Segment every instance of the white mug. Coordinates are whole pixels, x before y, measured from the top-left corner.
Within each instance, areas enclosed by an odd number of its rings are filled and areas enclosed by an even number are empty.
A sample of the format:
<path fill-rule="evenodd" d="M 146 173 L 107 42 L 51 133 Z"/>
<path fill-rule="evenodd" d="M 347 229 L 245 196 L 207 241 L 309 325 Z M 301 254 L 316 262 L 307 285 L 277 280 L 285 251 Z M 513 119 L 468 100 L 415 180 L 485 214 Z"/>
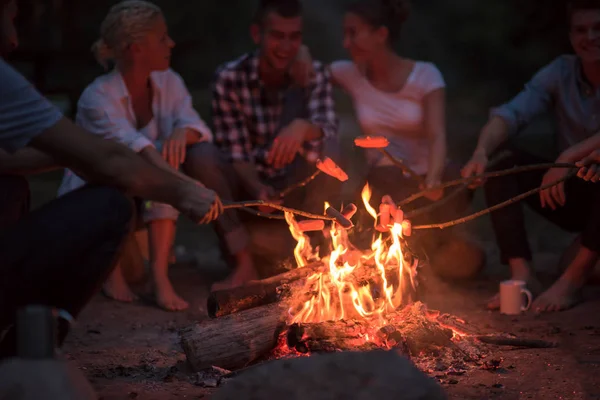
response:
<path fill-rule="evenodd" d="M 530 291 L 526 289 L 526 282 L 519 280 L 508 280 L 500 283 L 500 311 L 502 314 L 513 315 L 521 314 L 523 311 L 527 311 L 530 307 L 532 302 L 532 295 Z M 527 301 L 524 306 L 523 295 L 527 296 Z"/>

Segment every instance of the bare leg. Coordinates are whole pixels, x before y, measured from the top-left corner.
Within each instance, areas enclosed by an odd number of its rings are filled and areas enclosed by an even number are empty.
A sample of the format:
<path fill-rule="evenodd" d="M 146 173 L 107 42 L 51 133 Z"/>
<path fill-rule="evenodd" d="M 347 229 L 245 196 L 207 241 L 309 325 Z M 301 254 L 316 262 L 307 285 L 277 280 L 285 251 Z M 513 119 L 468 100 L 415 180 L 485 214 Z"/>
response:
<path fill-rule="evenodd" d="M 110 298 L 121 302 L 125 302 L 129 303 L 137 299 L 137 296 L 132 292 L 127 283 L 124 277 L 121 267 L 120 262 L 115 268 L 103 285 L 102 292 L 104 295 Z"/>
<path fill-rule="evenodd" d="M 565 310 L 574 306 L 580 301 L 580 291 L 593 271 L 595 265 L 599 258 L 598 253 L 581 245 L 576 255 L 560 278 L 547 290 L 536 299 L 533 304 L 533 310 L 537 312 L 548 312 Z"/>
<path fill-rule="evenodd" d="M 528 288 L 534 296 L 541 291 L 541 284 L 537 279 L 528 261 L 524 258 L 512 258 L 508 260 L 508 262 L 511 269 L 511 280 L 521 280 L 526 282 Z M 500 300 L 499 293 L 498 293 L 488 300 L 487 308 L 493 310 L 500 309 Z"/>
<path fill-rule="evenodd" d="M 157 305 L 162 308 L 169 311 L 180 311 L 188 308 L 189 304 L 176 294 L 169 279 L 168 274 L 169 259 L 175 236 L 175 221 L 171 220 L 156 220 L 149 223 L 148 235 L 149 239 L 150 255 L 150 262 L 153 278 L 154 287 Z"/>
<path fill-rule="evenodd" d="M 244 285 L 246 283 L 257 278 L 258 277 L 255 269 L 251 254 L 248 248 L 242 250 L 235 255 L 236 262 L 236 266 L 234 270 L 230 275 L 230 276 L 223 281 L 214 283 L 211 288 L 212 291 L 223 290 Z"/>

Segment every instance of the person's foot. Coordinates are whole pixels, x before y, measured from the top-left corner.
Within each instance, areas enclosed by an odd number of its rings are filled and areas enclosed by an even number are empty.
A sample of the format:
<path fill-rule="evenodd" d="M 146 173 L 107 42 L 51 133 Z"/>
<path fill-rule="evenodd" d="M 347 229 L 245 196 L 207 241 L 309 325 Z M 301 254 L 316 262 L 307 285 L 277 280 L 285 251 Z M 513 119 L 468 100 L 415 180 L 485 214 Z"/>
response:
<path fill-rule="evenodd" d="M 531 276 L 527 279 L 523 279 L 511 278 L 514 280 L 524 280 L 526 283 L 526 287 L 532 294 L 534 298 L 542 291 L 542 286 L 540 282 L 535 277 Z M 500 295 L 501 294 L 497 293 L 487 300 L 486 308 L 489 310 L 496 310 L 500 309 Z"/>
<path fill-rule="evenodd" d="M 167 281 L 160 284 L 156 284 L 155 289 L 155 300 L 157 305 L 161 308 L 168 311 L 183 311 L 189 307 L 189 303 L 180 297 L 175 291 L 170 282 Z"/>
<path fill-rule="evenodd" d="M 105 282 L 102 289 L 102 293 L 108 298 L 122 302 L 131 303 L 139 298 L 132 292 L 124 278 L 123 274 L 119 270 L 115 270 Z"/>
<path fill-rule="evenodd" d="M 533 303 L 531 309 L 536 312 L 551 312 L 562 311 L 571 308 L 576 305 L 581 301 L 581 286 L 573 283 L 568 279 L 564 278 L 560 278 L 548 289 L 539 296 Z"/>
<path fill-rule="evenodd" d="M 235 270 L 224 281 L 216 282 L 211 286 L 211 292 L 222 290 L 226 290 L 241 286 L 253 280 L 258 279 L 258 275 L 256 271 L 250 254 L 240 254 L 237 258 L 237 264 Z"/>

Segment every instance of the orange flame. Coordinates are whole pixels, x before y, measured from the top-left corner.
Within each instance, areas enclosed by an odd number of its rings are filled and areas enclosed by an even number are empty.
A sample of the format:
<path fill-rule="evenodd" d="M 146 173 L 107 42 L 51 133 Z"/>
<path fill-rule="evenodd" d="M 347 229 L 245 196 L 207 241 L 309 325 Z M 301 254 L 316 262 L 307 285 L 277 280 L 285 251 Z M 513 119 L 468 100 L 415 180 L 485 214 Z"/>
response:
<path fill-rule="evenodd" d="M 414 278 L 416 265 L 406 265 L 402 249 L 402 224 L 393 222 L 388 227 L 390 236 L 385 238 L 381 232 L 373 241 L 370 250 L 360 252 L 349 241 L 347 231 L 333 222 L 330 232 L 332 252 L 320 261 L 329 267 L 326 273 L 319 272 L 308 277 L 304 289 L 292 299 L 292 306 L 289 311 L 289 323 L 308 322 L 318 322 L 348 318 L 362 318 L 384 322 L 385 314 L 398 308 L 410 294 L 415 285 Z M 286 219 L 293 237 L 298 241 L 294 254 L 299 267 L 306 266 L 309 259 L 318 259 L 307 238 L 299 229 L 292 215 L 286 213 Z M 371 190 L 367 183 L 363 189 L 361 195 L 366 210 L 377 223 L 378 214 L 370 204 Z M 325 209 L 329 206 L 326 202 Z"/>

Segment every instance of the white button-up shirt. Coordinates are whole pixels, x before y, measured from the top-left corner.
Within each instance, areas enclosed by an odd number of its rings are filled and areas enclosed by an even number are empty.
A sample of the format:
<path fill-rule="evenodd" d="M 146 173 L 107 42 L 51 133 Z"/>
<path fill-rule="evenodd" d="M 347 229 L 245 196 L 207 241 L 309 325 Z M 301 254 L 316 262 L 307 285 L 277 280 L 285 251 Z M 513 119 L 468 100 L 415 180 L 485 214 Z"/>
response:
<path fill-rule="evenodd" d="M 153 96 L 152 109 L 158 129 L 138 131 L 136 117 L 132 107 L 130 96 L 121 75 L 117 70 L 97 78 L 84 90 L 78 102 L 77 108 L 76 123 L 87 131 L 124 144 L 134 151 L 139 152 L 148 146 L 152 146 L 160 149 L 162 142 L 166 139 L 178 128 L 189 128 L 201 133 L 203 140 L 212 142 L 213 136 L 210 130 L 192 106 L 192 99 L 180 75 L 171 69 L 151 73 L 151 82 L 153 86 Z M 64 178 L 59 190 L 59 196 L 84 185 L 85 181 L 70 170 L 66 170 Z"/>

